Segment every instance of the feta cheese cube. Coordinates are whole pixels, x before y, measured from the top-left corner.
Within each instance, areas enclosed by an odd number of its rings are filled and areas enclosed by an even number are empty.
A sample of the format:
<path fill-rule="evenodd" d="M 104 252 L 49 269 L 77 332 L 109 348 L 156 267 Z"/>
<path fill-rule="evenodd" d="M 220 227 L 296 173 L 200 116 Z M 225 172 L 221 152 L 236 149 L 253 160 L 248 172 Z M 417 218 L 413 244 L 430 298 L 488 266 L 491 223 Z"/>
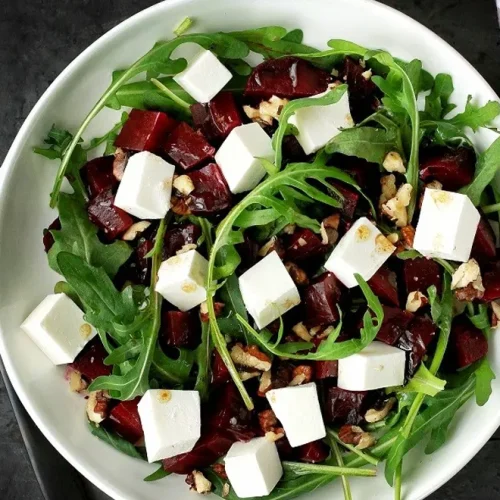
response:
<path fill-rule="evenodd" d="M 360 274 L 366 281 L 370 279 L 384 263 L 395 250 L 395 248 L 384 235 L 380 232 L 376 226 L 365 217 L 362 217 L 355 222 L 351 228 L 338 243 L 325 264 L 325 268 L 335 274 L 337 277 L 346 287 L 352 288 L 358 285 L 354 275 L 356 273 Z"/>
<path fill-rule="evenodd" d="M 96 330 L 89 324 L 85 322 L 83 313 L 77 305 L 65 294 L 51 294 L 46 297 L 35 309 L 21 325 L 22 330 L 29 335 L 34 342 L 55 365 L 72 363 L 84 347 L 96 334 Z"/>
<path fill-rule="evenodd" d="M 299 132 L 296 138 L 306 154 L 310 154 L 315 152 L 326 145 L 330 140 L 341 132 L 341 128 L 351 128 L 354 124 L 350 111 L 348 91 L 347 90 L 337 103 L 324 106 L 312 106 L 298 109 L 294 115 L 289 119 L 289 123 L 295 126 Z M 311 97 L 316 98 L 324 96 L 328 91 Z"/>
<path fill-rule="evenodd" d="M 208 267 L 208 261 L 194 249 L 189 251 L 172 257 L 163 262 L 160 267 L 155 291 L 159 293 L 168 301 L 182 311 L 187 311 L 200 304 L 206 300 L 206 293 L 205 284 Z"/>
<path fill-rule="evenodd" d="M 225 67 L 211 51 L 207 50 L 201 50 L 189 63 L 186 69 L 180 73 L 174 76 L 174 80 L 189 94 L 196 100 L 201 103 L 207 103 L 221 91 L 227 83 L 231 80 L 232 76 L 231 72 Z"/>
<path fill-rule="evenodd" d="M 478 211 L 466 195 L 448 191 L 431 189 L 426 188 L 419 219 L 416 229 L 414 244 L 414 248 L 425 256 L 463 262 L 468 261 L 480 219 L 480 215 Z"/>
<path fill-rule="evenodd" d="M 169 390 L 161 389 L 150 389 L 144 394 L 138 405 L 138 411 L 144 433 L 148 462 L 150 463 L 191 451 L 200 437 L 201 433 L 201 422 L 200 399 L 198 391 Z"/>
<path fill-rule="evenodd" d="M 406 353 L 402 350 L 378 341 L 374 341 L 359 353 L 338 360 L 338 387 L 345 390 L 356 391 L 365 391 L 403 385 L 405 374 Z"/>
<path fill-rule="evenodd" d="M 296 286 L 275 250 L 273 251 L 239 277 L 239 286 L 246 308 L 256 323 L 260 330 L 289 310 L 300 303 L 300 296 Z"/>
<path fill-rule="evenodd" d="M 246 498 L 266 496 L 270 494 L 282 476 L 283 470 L 275 443 L 268 440 L 264 437 L 259 437 L 246 442 L 235 442 L 229 450 L 225 458 L 225 470 L 231 485 L 239 498 Z"/>
<path fill-rule="evenodd" d="M 264 158 L 272 162 L 274 155 L 271 139 L 258 123 L 252 123 L 239 126 L 232 130 L 215 155 L 215 159 L 222 171 L 232 193 L 240 193 L 254 189 L 265 175 L 266 171 L 258 158 Z"/>
<path fill-rule="evenodd" d="M 114 205 L 141 219 L 163 219 L 169 209 L 174 171 L 175 167 L 158 156 L 147 151 L 143 151 L 134 155 L 129 159 L 115 198 Z"/>
<path fill-rule="evenodd" d="M 291 446 L 295 447 L 324 438 L 326 433 L 318 398 L 316 384 L 314 382 L 302 385 L 269 390 L 266 395 L 272 409 L 282 424 Z"/>

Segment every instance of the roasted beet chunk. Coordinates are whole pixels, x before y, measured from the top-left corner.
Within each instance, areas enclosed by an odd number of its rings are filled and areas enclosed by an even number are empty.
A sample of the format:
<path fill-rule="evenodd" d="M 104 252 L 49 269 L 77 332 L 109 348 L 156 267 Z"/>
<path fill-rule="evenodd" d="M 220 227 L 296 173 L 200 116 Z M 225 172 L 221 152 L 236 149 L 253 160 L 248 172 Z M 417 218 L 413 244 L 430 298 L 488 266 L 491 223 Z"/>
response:
<path fill-rule="evenodd" d="M 314 361 L 314 369 L 315 379 L 322 380 L 320 379 L 332 378 L 337 377 L 338 373 L 338 360 L 332 361 Z"/>
<path fill-rule="evenodd" d="M 134 151 L 156 151 L 160 150 L 168 133 L 176 126 L 177 122 L 171 118 L 166 113 L 155 111 L 146 111 L 137 109 L 133 109 L 130 114 L 115 142 L 117 147 Z"/>
<path fill-rule="evenodd" d="M 359 193 L 353 189 L 350 188 L 345 184 L 341 182 L 331 182 L 332 186 L 339 192 L 342 197 L 341 201 L 342 205 L 341 211 L 343 215 L 349 219 L 353 218 L 359 199 Z"/>
<path fill-rule="evenodd" d="M 433 285 L 437 287 L 438 293 L 441 289 L 442 277 L 441 267 L 433 260 L 419 257 L 419 258 L 405 260 L 403 270 L 407 293 L 418 291 L 426 295 L 429 287 Z"/>
<path fill-rule="evenodd" d="M 420 179 L 424 182 L 428 182 L 435 180 L 440 182 L 445 190 L 455 191 L 469 184 L 472 180 L 474 175 L 476 158 L 474 153 L 470 148 L 462 147 L 453 150 L 444 146 L 443 148 L 435 148 L 423 154 L 423 159 L 420 165 Z"/>
<path fill-rule="evenodd" d="M 378 108 L 377 88 L 371 79 L 367 79 L 362 75 L 367 69 L 350 57 L 347 57 L 340 71 L 340 78 L 344 80 L 348 85 L 349 89 L 349 101 L 352 116 L 355 122 L 360 122 L 374 112 Z"/>
<path fill-rule="evenodd" d="M 471 256 L 480 261 L 487 261 L 496 258 L 496 237 L 490 224 L 486 218 L 482 216 L 478 225 L 471 253 Z"/>
<path fill-rule="evenodd" d="M 185 453 L 163 460 L 163 465 L 164 469 L 170 472 L 178 474 L 188 474 L 195 469 L 201 469 L 210 466 L 221 457 L 226 454 L 235 440 L 222 430 L 207 430 L 196 444 L 192 451 Z"/>
<path fill-rule="evenodd" d="M 212 362 L 212 385 L 220 385 L 225 383 L 231 380 L 229 372 L 218 351 L 214 350 Z"/>
<path fill-rule="evenodd" d="M 112 240 L 127 230 L 132 225 L 134 221 L 126 212 L 119 208 L 114 206 L 114 196 L 111 190 L 107 190 L 102 192 L 90 201 L 87 208 L 90 220 L 104 231 L 108 239 Z"/>
<path fill-rule="evenodd" d="M 138 411 L 137 406 L 141 398 L 139 397 L 128 401 L 123 401 L 113 408 L 109 416 L 109 424 L 112 429 L 133 444 L 137 443 L 144 435 Z"/>
<path fill-rule="evenodd" d="M 283 57 L 283 58 L 267 60 L 255 67 L 248 79 L 245 91 L 245 95 L 258 98 L 268 99 L 274 95 L 279 97 L 293 99 L 293 98 L 308 97 L 325 91 L 331 80 L 331 76 L 327 72 L 312 65 L 304 60 L 294 57 Z"/>
<path fill-rule="evenodd" d="M 369 285 L 375 295 L 377 295 L 382 302 L 390 305 L 399 306 L 398 290 L 396 273 L 390 270 L 388 266 L 383 265 L 368 282 Z"/>
<path fill-rule="evenodd" d="M 103 157 L 96 158 L 88 162 L 82 169 L 82 177 L 87 184 L 91 197 L 95 197 L 103 191 L 113 188 L 118 182 L 116 178 L 113 174 L 113 168 L 114 156 L 105 156 Z"/>
<path fill-rule="evenodd" d="M 492 271 L 485 273 L 483 277 L 483 284 L 485 291 L 483 297 L 483 301 L 489 302 L 500 298 L 500 268 Z"/>
<path fill-rule="evenodd" d="M 152 250 L 154 245 L 152 240 L 141 238 L 139 242 L 135 252 L 136 256 L 136 263 L 137 277 L 139 282 L 143 284 L 147 283 L 150 279 L 151 267 L 151 259 L 146 258 L 147 254 Z"/>
<path fill-rule="evenodd" d="M 77 357 L 74 362 L 69 365 L 72 369 L 78 372 L 90 382 L 100 376 L 106 376 L 111 374 L 112 366 L 104 365 L 104 360 L 107 356 L 107 353 L 98 337 L 91 341 Z"/>
<path fill-rule="evenodd" d="M 341 297 L 342 286 L 333 273 L 327 272 L 314 279 L 310 285 L 303 291 L 303 298 L 307 324 L 311 326 L 329 325 L 339 320 L 339 313 L 337 307 Z"/>
<path fill-rule="evenodd" d="M 54 239 L 53 236 L 50 231 L 53 230 L 60 230 L 61 228 L 61 223 L 59 218 L 56 218 L 43 232 L 43 239 L 42 239 L 44 247 L 45 252 L 48 253 L 54 243 Z"/>
<path fill-rule="evenodd" d="M 381 327 L 377 335 L 377 339 L 389 345 L 394 345 L 403 334 L 413 318 L 413 314 L 407 311 L 395 307 L 383 306 L 384 314 L 384 319 Z"/>
<path fill-rule="evenodd" d="M 165 151 L 174 162 L 179 165 L 186 171 L 200 165 L 212 159 L 215 153 L 215 148 L 209 144 L 201 132 L 194 131 L 187 123 L 183 122 L 177 126 L 169 136 L 165 147 Z"/>
<path fill-rule="evenodd" d="M 427 351 L 429 345 L 433 339 L 436 332 L 436 326 L 431 319 L 425 316 L 415 316 L 405 332 L 399 339 L 396 347 L 408 352 L 407 361 L 407 379 L 413 376 Z"/>
<path fill-rule="evenodd" d="M 201 230 L 199 226 L 191 223 L 186 223 L 173 228 L 166 232 L 164 240 L 164 260 L 173 256 L 186 245 L 191 244 L 196 244 L 201 234 Z"/>
<path fill-rule="evenodd" d="M 449 347 L 447 351 L 447 359 L 450 366 L 457 369 L 463 368 L 483 358 L 488 353 L 488 343 L 486 338 L 482 331 L 472 325 L 466 317 L 462 316 L 455 319 L 452 325 Z"/>
<path fill-rule="evenodd" d="M 189 175 L 195 187 L 194 191 L 191 192 L 188 199 L 188 205 L 194 215 L 210 215 L 226 209 L 230 207 L 232 199 L 229 189 L 220 168 L 214 162 L 199 170 L 191 173 Z"/>
<path fill-rule="evenodd" d="M 192 349 L 196 347 L 200 342 L 200 322 L 197 314 L 193 311 L 166 311 L 163 316 L 163 337 L 167 345 L 174 347 L 184 347 Z"/>
<path fill-rule="evenodd" d="M 329 450 L 327 446 L 320 440 L 305 444 L 299 447 L 297 451 L 299 460 L 304 462 L 311 463 L 319 463 L 323 462 L 328 458 L 329 454 Z"/>
<path fill-rule="evenodd" d="M 348 424 L 357 425 L 362 421 L 369 405 L 369 394 L 365 391 L 349 391 L 336 387 L 331 387 L 326 389 L 324 400 L 324 412 L 325 420 L 329 423 L 334 423 L 340 425 Z"/>
<path fill-rule="evenodd" d="M 200 129 L 209 140 L 221 141 L 226 138 L 233 128 L 242 125 L 242 121 L 239 109 L 234 98 L 234 95 L 230 92 L 221 92 L 206 104 L 196 103 L 191 106 L 191 110 L 195 127 Z"/>
<path fill-rule="evenodd" d="M 299 228 L 290 237 L 286 251 L 286 259 L 293 261 L 299 261 L 322 255 L 328 250 L 328 246 L 323 244 L 321 239 L 313 232 L 309 229 L 305 228 Z"/>

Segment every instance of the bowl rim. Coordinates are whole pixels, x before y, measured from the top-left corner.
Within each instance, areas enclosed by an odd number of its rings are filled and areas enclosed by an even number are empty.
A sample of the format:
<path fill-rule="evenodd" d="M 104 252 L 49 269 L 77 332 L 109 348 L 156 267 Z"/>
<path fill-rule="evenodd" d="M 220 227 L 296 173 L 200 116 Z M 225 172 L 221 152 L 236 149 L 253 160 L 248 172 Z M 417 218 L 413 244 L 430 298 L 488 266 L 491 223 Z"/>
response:
<path fill-rule="evenodd" d="M 153 12 L 162 10 L 166 5 L 171 6 L 183 4 L 187 5 L 193 0 L 164 0 L 142 10 L 122 21 L 98 38 L 71 61 L 42 94 L 24 121 L 5 157 L 0 169 L 0 220 L 2 219 L 7 201 L 5 193 L 21 150 L 26 139 L 30 134 L 36 118 L 52 95 L 58 91 L 59 87 L 74 70 L 83 65 L 111 39 L 148 16 Z M 57 451 L 82 475 L 110 497 L 137 500 L 128 495 L 124 496 L 120 490 L 92 470 L 81 464 L 77 456 L 72 455 L 67 449 L 65 443 L 56 439 L 50 428 L 37 413 L 23 387 L 14 367 L 14 362 L 9 356 L 4 340 L 4 330 L 0 317 L 0 353 L 8 376 L 21 402 L 36 425 Z M 490 93 L 490 98 L 500 100 L 500 98 L 491 86 L 475 67 L 458 51 L 429 28 L 399 10 L 374 0 L 349 0 L 368 8 L 382 13 L 386 12 L 417 28 L 439 48 L 444 48 L 453 52 L 484 85 Z M 462 455 L 455 461 L 455 466 L 451 468 L 437 480 L 430 483 L 425 492 L 426 497 L 446 483 L 474 457 L 489 440 L 500 424 L 500 408 L 495 419 L 486 424 L 487 430 L 470 448 L 471 453 Z"/>

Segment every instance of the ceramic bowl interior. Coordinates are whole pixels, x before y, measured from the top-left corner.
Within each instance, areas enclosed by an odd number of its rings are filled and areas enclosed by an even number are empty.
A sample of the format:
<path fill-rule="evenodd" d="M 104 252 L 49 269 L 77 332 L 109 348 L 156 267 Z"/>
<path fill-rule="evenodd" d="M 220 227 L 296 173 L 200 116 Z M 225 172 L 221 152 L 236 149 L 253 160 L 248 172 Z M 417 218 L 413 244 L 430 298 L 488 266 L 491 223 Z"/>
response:
<path fill-rule="evenodd" d="M 498 98 L 480 75 L 452 48 L 431 32 L 409 18 L 387 7 L 368 0 L 222 0 L 171 0 L 154 6 L 119 25 L 91 46 L 62 73 L 40 100 L 22 127 L 0 171 L 0 351 L 15 389 L 33 419 L 53 445 L 86 477 L 112 497 L 131 500 L 192 499 L 182 477 L 171 477 L 155 483 L 144 483 L 143 478 L 155 468 L 121 454 L 92 436 L 86 428 L 83 399 L 70 392 L 63 376 L 64 368 L 55 368 L 19 328 L 20 323 L 52 288 L 58 278 L 48 267 L 41 242 L 42 231 L 56 216 L 48 207 L 49 195 L 57 165 L 31 153 L 32 146 L 40 144 L 52 123 L 74 131 L 109 83 L 111 71 L 125 67 L 145 52 L 158 40 L 171 37 L 174 26 L 185 16 L 196 18 L 196 31 L 226 31 L 277 24 L 290 28 L 303 28 L 306 43 L 322 48 L 330 38 L 344 38 L 372 48 L 384 48 L 403 59 L 420 58 L 431 73 L 445 72 L 453 75 L 456 89 L 454 100 L 462 108 L 469 93 L 479 102 Z M 500 378 L 497 378 L 490 402 L 483 409 L 469 403 L 451 428 L 452 438 L 434 455 L 427 457 L 418 448 L 405 460 L 404 487 L 408 500 L 422 499 L 450 478 L 474 456 L 500 423 Z M 378 478 L 352 481 L 354 498 L 391 499 L 393 494 L 383 480 L 382 468 Z M 92 124 L 87 133 L 87 138 L 103 134 L 117 118 L 116 113 L 105 109 Z M 341 496 L 339 484 L 333 484 L 302 497 L 317 500 Z M 491 348 L 493 366 L 500 372 L 498 336 L 493 336 Z M 493 135 L 482 133 L 473 138 L 482 149 L 493 140 Z"/>

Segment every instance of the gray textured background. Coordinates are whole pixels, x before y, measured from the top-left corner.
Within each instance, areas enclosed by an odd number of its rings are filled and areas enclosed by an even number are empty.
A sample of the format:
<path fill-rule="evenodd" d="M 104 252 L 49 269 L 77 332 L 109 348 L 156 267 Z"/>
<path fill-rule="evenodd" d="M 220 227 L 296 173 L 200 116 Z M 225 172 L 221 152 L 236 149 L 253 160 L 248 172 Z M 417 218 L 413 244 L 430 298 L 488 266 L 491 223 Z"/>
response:
<path fill-rule="evenodd" d="M 0 164 L 23 121 L 39 97 L 58 74 L 86 47 L 104 33 L 124 19 L 155 2 L 144 0 L 0 0 Z M 462 53 L 486 78 L 496 91 L 500 94 L 500 37 L 494 0 L 384 0 L 383 2 L 405 12 L 432 29 Z M 43 500 L 43 494 L 38 484 L 3 382 L 0 377 L 0 500 Z M 463 471 L 432 496 L 432 500 L 489 500 L 500 499 L 500 433 L 499 431 Z M 52 467 L 52 475 L 48 485 L 68 482 L 89 493 L 94 489 L 84 483 L 60 462 Z M 40 457 L 40 465 L 49 460 L 52 451 L 42 436 L 28 426 L 25 431 L 31 436 L 32 452 Z M 49 492 L 50 500 L 77 500 L 77 495 L 67 493 L 58 485 Z"/>

